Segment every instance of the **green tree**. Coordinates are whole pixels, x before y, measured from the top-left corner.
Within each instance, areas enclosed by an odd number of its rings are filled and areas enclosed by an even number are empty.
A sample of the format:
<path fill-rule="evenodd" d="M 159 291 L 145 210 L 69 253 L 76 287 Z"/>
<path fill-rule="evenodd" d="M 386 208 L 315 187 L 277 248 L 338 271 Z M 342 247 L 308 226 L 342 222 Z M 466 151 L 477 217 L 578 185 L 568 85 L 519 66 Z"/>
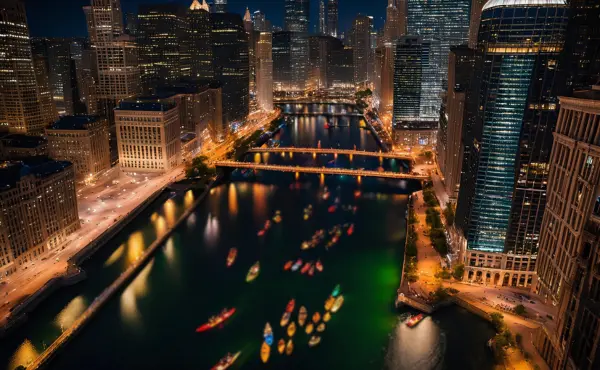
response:
<path fill-rule="evenodd" d="M 505 326 L 505 324 L 503 319 L 503 315 L 497 312 L 494 312 L 490 314 L 491 321 L 492 319 L 492 324 L 497 332 L 500 333 L 504 330 Z"/>
<path fill-rule="evenodd" d="M 454 265 L 453 274 L 454 278 L 457 280 L 462 280 L 462 277 L 463 279 L 465 269 L 464 264 L 459 264 L 455 266 Z"/>
<path fill-rule="evenodd" d="M 519 304 L 514 307 L 514 311 L 517 315 L 524 316 L 526 313 L 526 309 L 524 305 L 520 304 Z"/>
<path fill-rule="evenodd" d="M 446 203 L 446 207 L 444 210 L 444 216 L 446 220 L 447 226 L 451 226 L 454 224 L 455 216 L 455 212 L 453 204 L 449 202 Z"/>

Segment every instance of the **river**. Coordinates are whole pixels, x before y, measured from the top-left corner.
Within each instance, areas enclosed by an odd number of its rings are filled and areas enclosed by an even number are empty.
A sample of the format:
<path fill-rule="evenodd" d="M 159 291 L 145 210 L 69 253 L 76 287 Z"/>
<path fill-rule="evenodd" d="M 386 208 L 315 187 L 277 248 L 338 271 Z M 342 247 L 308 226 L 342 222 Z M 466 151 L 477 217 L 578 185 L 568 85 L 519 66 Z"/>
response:
<path fill-rule="evenodd" d="M 60 352 L 49 367 L 60 369 L 208 369 L 227 353 L 241 351 L 241 356 L 232 368 L 313 369 L 492 369 L 493 359 L 484 344 L 494 333 L 488 323 L 460 308 L 445 308 L 409 330 L 398 318 L 406 309 L 397 310 L 393 304 L 400 279 L 404 244 L 407 195 L 420 186 L 413 181 L 265 172 L 234 171 L 228 181 L 214 189 L 133 281 L 98 313 L 75 339 Z M 194 194 L 187 193 L 169 200 L 163 197 L 85 265 L 88 280 L 62 290 L 43 303 L 24 326 L 2 342 L 0 357 L 11 370 L 30 361 L 85 309 L 95 296 L 135 259 L 144 248 L 193 201 Z M 290 122 L 277 133 L 272 144 L 281 146 L 354 148 L 378 152 L 379 147 L 371 132 L 359 127 L 360 117 L 346 116 L 334 118 L 341 127 L 324 130 L 325 116 L 306 115 L 291 116 Z M 262 364 L 259 354 L 265 322 L 271 322 L 276 342 L 287 335 L 278 322 L 290 298 L 296 299 L 295 320 L 299 305 L 306 306 L 310 317 L 316 311 L 323 313 L 323 303 L 338 283 L 345 298 L 344 304 L 326 325 L 320 345 L 308 348 L 308 336 L 300 327 L 293 338 L 295 349 L 291 356 L 280 355 L 273 346 L 268 364 Z M 300 164 L 408 171 L 408 162 L 360 157 L 313 156 L 309 154 L 248 154 L 245 160 L 284 164 Z M 327 250 L 320 243 L 315 249 L 301 250 L 300 245 L 319 229 L 329 230 L 337 225 L 344 230 L 339 242 Z M 313 276 L 283 270 L 284 262 L 298 258 L 323 261 L 324 271 Z M 235 307 L 237 311 L 223 326 L 204 333 L 196 333 L 195 328 L 225 307 Z M 352 112 L 352 106 L 312 104 L 283 106 L 285 112 Z M 255 282 L 247 283 L 245 277 L 250 266 L 260 260 L 261 271 Z M 282 222 L 274 223 L 263 237 L 256 234 L 277 211 L 281 212 Z M 224 261 L 232 246 L 239 250 L 234 266 L 227 268 Z M 311 204 L 313 211 L 306 221 L 303 210 Z M 344 225 L 355 224 L 353 234 L 349 236 Z"/>

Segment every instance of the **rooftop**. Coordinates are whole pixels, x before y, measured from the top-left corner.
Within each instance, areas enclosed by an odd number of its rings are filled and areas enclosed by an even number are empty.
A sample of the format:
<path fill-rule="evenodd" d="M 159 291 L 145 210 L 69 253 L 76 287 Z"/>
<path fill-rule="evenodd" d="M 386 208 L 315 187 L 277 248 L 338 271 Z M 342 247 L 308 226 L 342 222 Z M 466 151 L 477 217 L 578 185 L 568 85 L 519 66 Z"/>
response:
<path fill-rule="evenodd" d="M 209 89 L 214 89 L 222 87 L 219 81 L 213 80 L 187 80 L 185 79 L 180 81 L 163 86 L 158 88 L 156 97 L 162 99 L 172 97 L 178 94 L 190 94 L 201 93 Z"/>
<path fill-rule="evenodd" d="M 44 137 L 40 136 L 21 134 L 9 134 L 1 135 L 0 133 L 0 139 L 5 145 L 10 147 L 25 148 L 35 148 L 39 146 L 47 143 L 47 141 Z"/>
<path fill-rule="evenodd" d="M 482 11 L 493 8 L 500 7 L 533 7 L 556 6 L 566 6 L 566 0 L 490 0 L 483 6 Z"/>
<path fill-rule="evenodd" d="M 579 99 L 594 100 L 600 101 L 600 85 L 597 85 L 592 87 L 592 89 L 581 90 L 575 91 L 572 96 Z"/>
<path fill-rule="evenodd" d="M 38 157 L 32 157 L 18 161 L 12 161 L 0 162 L 0 191 L 7 190 L 16 186 L 17 182 L 21 180 L 22 177 L 29 175 L 33 175 L 40 178 L 44 178 L 59 172 L 61 172 L 72 165 L 71 162 L 65 161 L 55 161 L 43 156 Z"/>
<path fill-rule="evenodd" d="M 139 97 L 122 100 L 119 104 L 114 110 L 125 110 L 150 111 L 165 112 L 170 110 L 176 107 L 176 103 L 171 99 L 163 97 L 155 96 L 145 96 Z"/>
<path fill-rule="evenodd" d="M 49 127 L 49 129 L 58 130 L 83 130 L 87 129 L 86 124 L 93 123 L 98 121 L 101 119 L 99 116 L 83 115 L 76 116 L 63 116 L 57 121 Z"/>

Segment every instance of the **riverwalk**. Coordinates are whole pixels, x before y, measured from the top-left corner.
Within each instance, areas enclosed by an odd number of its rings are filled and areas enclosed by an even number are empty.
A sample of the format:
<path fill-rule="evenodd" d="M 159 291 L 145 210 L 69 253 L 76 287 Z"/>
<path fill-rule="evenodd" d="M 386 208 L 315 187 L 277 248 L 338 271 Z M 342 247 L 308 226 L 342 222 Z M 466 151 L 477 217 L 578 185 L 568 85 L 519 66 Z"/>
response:
<path fill-rule="evenodd" d="M 102 292 L 73 324 L 66 330 L 39 356 L 27 367 L 28 370 L 33 369 L 40 369 L 47 365 L 58 352 L 62 348 L 81 331 L 84 327 L 105 304 L 130 281 L 134 278 L 141 269 L 147 264 L 154 254 L 171 236 L 173 231 L 177 229 L 188 217 L 209 192 L 213 182 L 204 191 L 192 205 L 187 209 L 173 226 L 169 228 L 149 246 L 139 258 L 133 263 L 109 286 Z"/>

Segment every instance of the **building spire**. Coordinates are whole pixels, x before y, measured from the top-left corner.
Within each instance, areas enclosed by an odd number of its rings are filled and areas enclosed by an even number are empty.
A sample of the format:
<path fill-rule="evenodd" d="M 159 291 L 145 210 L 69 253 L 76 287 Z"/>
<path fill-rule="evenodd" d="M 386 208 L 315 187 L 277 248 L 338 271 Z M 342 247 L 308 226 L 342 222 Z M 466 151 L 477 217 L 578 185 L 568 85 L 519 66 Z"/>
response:
<path fill-rule="evenodd" d="M 247 6 L 245 14 L 243 18 L 244 21 L 251 22 L 252 20 L 250 12 L 248 7 Z"/>
<path fill-rule="evenodd" d="M 202 4 L 197 0 L 193 0 L 193 1 L 190 7 L 190 10 L 202 10 L 209 11 L 209 7 L 205 0 L 202 0 Z"/>
<path fill-rule="evenodd" d="M 388 0 L 388 8 L 395 7 L 396 7 L 396 5 L 395 0 Z"/>

